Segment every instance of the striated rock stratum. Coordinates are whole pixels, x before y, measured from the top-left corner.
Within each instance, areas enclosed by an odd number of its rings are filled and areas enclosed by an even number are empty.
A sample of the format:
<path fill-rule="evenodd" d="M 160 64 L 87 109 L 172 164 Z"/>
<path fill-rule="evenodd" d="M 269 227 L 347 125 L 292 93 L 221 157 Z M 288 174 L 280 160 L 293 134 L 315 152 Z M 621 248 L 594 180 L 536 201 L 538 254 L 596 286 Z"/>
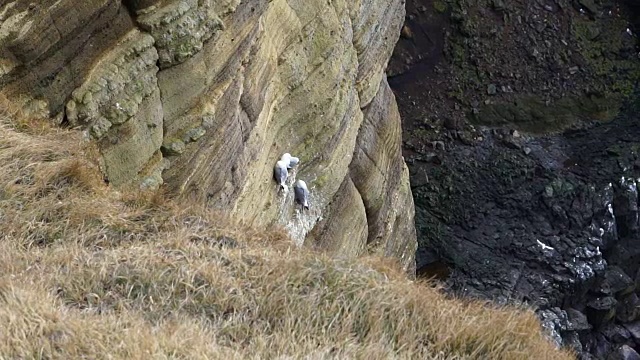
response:
<path fill-rule="evenodd" d="M 260 0 L 244 2 L 237 0 L 132 0 L 44 1 L 3 1 L 0 5 L 0 85 L 2 93 L 29 113 L 49 116 L 61 124 L 84 130 L 88 139 L 98 143 L 105 180 L 114 186 L 139 186 L 152 189 L 164 183 L 176 194 L 187 196 L 257 224 L 282 224 L 297 242 L 349 256 L 375 252 L 399 258 L 406 270 L 413 273 L 416 242 L 413 205 L 407 169 L 400 152 L 401 133 L 399 113 L 384 74 L 404 17 L 404 0 Z M 304 178 L 311 192 L 311 211 L 302 217 L 294 211 L 292 190 L 282 199 L 272 178 L 273 164 L 285 151 L 301 158 L 301 164 L 288 182 Z"/>

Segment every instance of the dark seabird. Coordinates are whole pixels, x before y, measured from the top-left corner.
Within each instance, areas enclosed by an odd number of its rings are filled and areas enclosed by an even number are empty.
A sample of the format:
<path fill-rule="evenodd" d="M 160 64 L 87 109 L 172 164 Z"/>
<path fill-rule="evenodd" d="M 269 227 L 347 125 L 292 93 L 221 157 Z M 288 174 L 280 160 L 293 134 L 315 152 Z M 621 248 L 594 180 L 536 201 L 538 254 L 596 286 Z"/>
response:
<path fill-rule="evenodd" d="M 274 178 L 279 185 L 281 190 L 286 191 L 287 189 L 286 184 L 287 176 L 288 178 L 287 163 L 281 160 L 276 163 L 276 164 L 274 168 Z"/>
<path fill-rule="evenodd" d="M 309 192 L 305 182 L 303 180 L 299 180 L 295 183 L 294 188 L 295 202 L 301 205 L 303 209 L 309 209 Z"/>

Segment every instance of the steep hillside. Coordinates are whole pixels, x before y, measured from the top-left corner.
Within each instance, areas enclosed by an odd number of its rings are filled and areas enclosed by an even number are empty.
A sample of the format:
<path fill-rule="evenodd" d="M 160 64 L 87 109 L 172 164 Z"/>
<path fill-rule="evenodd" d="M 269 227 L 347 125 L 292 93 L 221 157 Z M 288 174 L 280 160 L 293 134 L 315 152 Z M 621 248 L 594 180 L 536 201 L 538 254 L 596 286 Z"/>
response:
<path fill-rule="evenodd" d="M 533 354 L 539 359 L 570 359 L 569 355 L 555 349 L 539 330 L 540 325 L 531 312 L 445 298 L 437 289 L 409 281 L 394 262 L 371 256 L 359 260 L 335 259 L 314 251 L 296 248 L 282 230 L 250 227 L 207 209 L 163 198 L 161 191 L 145 195 L 118 192 L 103 183 L 94 161 L 98 156 L 94 143 L 82 143 L 78 132 L 50 128 L 49 122 L 24 119 L 13 123 L 0 114 L 0 329 L 0 359 L 44 359 L 147 359 L 151 358 L 232 359 L 302 358 L 317 359 L 410 359 L 527 359 Z"/>
<path fill-rule="evenodd" d="M 374 252 L 400 259 L 406 272 L 413 273 L 416 242 L 413 204 L 407 170 L 400 151 L 401 132 L 399 114 L 383 73 L 403 22 L 404 4 L 401 0 L 323 1 L 296 0 L 222 1 L 198 0 L 92 1 L 50 0 L 37 2 L 5 1 L 0 6 L 0 90 L 27 113 L 53 118 L 58 124 L 83 130 L 87 139 L 95 143 L 100 156 L 99 168 L 108 184 L 121 188 L 131 186 L 154 190 L 164 182 L 172 193 L 261 226 L 277 224 L 284 226 L 296 243 L 351 256 Z M 273 165 L 285 151 L 301 158 L 301 164 L 289 180 L 304 179 L 310 186 L 312 207 L 308 213 L 294 212 L 293 191 L 281 198 L 272 179 Z"/>

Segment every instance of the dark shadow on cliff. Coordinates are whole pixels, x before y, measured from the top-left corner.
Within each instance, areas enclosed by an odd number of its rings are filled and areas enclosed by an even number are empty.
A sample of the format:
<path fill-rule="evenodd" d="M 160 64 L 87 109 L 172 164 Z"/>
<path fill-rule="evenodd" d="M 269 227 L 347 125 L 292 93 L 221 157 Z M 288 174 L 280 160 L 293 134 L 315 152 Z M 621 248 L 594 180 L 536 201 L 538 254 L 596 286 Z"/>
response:
<path fill-rule="evenodd" d="M 583 358 L 615 356 L 640 347 L 639 287 L 640 283 L 640 256 L 637 182 L 640 176 L 640 106 L 632 92 L 637 83 L 638 60 L 632 46 L 636 37 L 626 33 L 622 16 L 629 15 L 630 32 L 636 31 L 637 15 L 607 0 L 590 9 L 591 2 L 558 1 L 554 4 L 489 2 L 452 1 L 450 7 L 440 8 L 441 1 L 408 0 L 406 26 L 389 68 L 390 84 L 396 94 L 403 118 L 405 159 L 409 165 L 416 208 L 416 222 L 420 246 L 416 257 L 419 276 L 441 278 L 451 293 L 471 297 L 488 298 L 503 303 L 525 302 L 536 307 L 545 327 L 557 344 L 575 349 Z M 520 15 L 523 19 L 522 38 L 509 38 L 509 24 Z M 599 50 L 607 41 L 615 46 L 592 58 L 589 46 Z M 566 35 L 569 51 L 557 49 Z M 482 23 L 474 22 L 472 16 L 483 14 Z M 541 55 L 521 53 L 539 48 Z M 460 11 L 466 6 L 477 13 Z M 563 53 L 574 55 L 562 61 Z M 603 81 L 600 73 L 612 75 Z"/>

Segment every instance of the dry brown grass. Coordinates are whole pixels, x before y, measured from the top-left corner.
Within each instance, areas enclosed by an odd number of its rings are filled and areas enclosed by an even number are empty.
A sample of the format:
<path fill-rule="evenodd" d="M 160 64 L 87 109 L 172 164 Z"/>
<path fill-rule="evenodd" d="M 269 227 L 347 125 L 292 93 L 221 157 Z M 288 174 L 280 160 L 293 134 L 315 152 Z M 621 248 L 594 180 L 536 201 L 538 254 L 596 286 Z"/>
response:
<path fill-rule="evenodd" d="M 570 355 L 556 350 L 544 338 L 534 314 L 524 310 L 492 307 L 482 303 L 445 299 L 435 288 L 405 280 L 391 261 L 372 258 L 357 260 L 332 259 L 311 251 L 293 249 L 283 230 L 252 228 L 202 208 L 187 207 L 159 194 L 124 194 L 105 187 L 91 158 L 95 150 L 82 145 L 77 133 L 53 129 L 40 133 L 22 133 L 5 116 L 0 121 L 0 358 L 91 359 L 233 358 L 252 359 L 284 358 L 451 359 L 570 359 Z"/>

